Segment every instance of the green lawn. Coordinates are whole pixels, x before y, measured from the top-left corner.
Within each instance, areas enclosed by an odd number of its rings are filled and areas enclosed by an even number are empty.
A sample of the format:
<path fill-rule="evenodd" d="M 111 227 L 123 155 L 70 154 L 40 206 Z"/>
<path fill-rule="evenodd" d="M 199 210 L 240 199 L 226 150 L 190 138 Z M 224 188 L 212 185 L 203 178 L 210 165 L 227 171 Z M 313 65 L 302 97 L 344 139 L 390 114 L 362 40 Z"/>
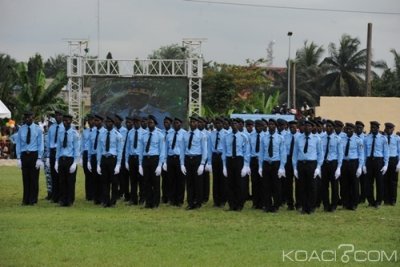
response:
<path fill-rule="evenodd" d="M 127 206 L 120 201 L 115 208 L 105 209 L 86 202 L 83 196 L 83 174 L 80 168 L 77 180 L 77 201 L 72 208 L 62 208 L 43 200 L 46 194 L 44 176 L 41 170 L 40 185 L 40 200 L 37 206 L 20 206 L 22 194 L 22 180 L 20 170 L 15 167 L 0 167 L 0 266 L 279 266 L 322 266 L 345 265 L 340 261 L 345 249 L 337 247 L 341 244 L 353 244 L 356 250 L 375 250 L 384 251 L 390 256 L 395 249 L 397 253 L 397 263 L 392 256 L 392 266 L 399 266 L 400 256 L 400 206 L 384 206 L 377 210 L 361 205 L 356 212 L 340 210 L 334 213 L 325 213 L 319 210 L 313 215 L 301 215 L 297 212 L 282 210 L 275 214 L 261 212 L 250 209 L 248 202 L 243 212 L 226 212 L 220 209 L 213 208 L 211 202 L 199 210 L 189 211 L 179 208 L 162 205 L 158 209 L 150 210 Z M 287 257 L 284 263 L 282 257 L 282 250 L 307 250 L 309 260 L 314 249 L 318 255 L 309 262 L 291 262 Z M 322 250 L 336 250 L 336 262 L 320 262 Z M 353 260 L 353 253 L 349 253 L 350 261 L 346 266 L 361 265 Z M 386 266 L 388 261 L 366 264 L 372 266 L 378 265 Z M 297 256 L 300 260 L 305 258 L 304 253 Z M 370 254 L 372 259 L 377 259 L 377 254 Z M 294 251 L 289 257 L 295 259 Z M 332 253 L 325 257 L 332 259 Z"/>

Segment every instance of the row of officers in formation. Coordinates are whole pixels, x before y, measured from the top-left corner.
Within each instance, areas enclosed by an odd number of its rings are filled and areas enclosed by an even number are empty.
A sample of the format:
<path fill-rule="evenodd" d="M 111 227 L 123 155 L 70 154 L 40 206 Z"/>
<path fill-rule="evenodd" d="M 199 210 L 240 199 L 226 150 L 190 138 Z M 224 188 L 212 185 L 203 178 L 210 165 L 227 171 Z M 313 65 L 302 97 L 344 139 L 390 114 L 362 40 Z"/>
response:
<path fill-rule="evenodd" d="M 44 164 L 49 169 L 48 182 L 48 199 L 63 206 L 70 206 L 74 203 L 77 165 L 82 164 L 85 175 L 85 195 L 87 200 L 106 207 L 113 207 L 120 198 L 132 205 L 142 205 L 146 208 L 157 208 L 161 202 L 176 206 L 183 206 L 186 186 L 187 210 L 198 209 L 209 200 L 210 184 L 210 174 L 212 174 L 212 194 L 214 207 L 223 207 L 228 203 L 229 210 L 241 211 L 246 200 L 252 200 L 253 208 L 275 213 L 286 205 L 289 210 L 297 209 L 302 213 L 311 214 L 322 204 L 324 211 L 333 212 L 341 204 L 344 209 L 355 210 L 359 204 L 368 201 L 369 206 L 377 208 L 382 204 L 396 205 L 398 174 L 400 167 L 400 137 L 393 133 L 395 126 L 391 123 L 385 123 L 384 131 L 380 132 L 380 124 L 375 121 L 370 121 L 370 132 L 366 135 L 363 122 L 346 123 L 336 120 L 313 121 L 305 120 L 287 122 L 281 119 L 258 120 L 254 121 L 241 119 L 215 118 L 212 123 L 213 129 L 207 129 L 207 121 L 200 117 L 190 117 L 188 130 L 182 129 L 182 119 L 165 117 L 163 130 L 157 128 L 157 119 L 151 115 L 145 118 L 134 116 L 125 119 L 117 115 L 104 117 L 97 115 L 87 117 L 88 126 L 80 135 L 71 123 L 72 117 L 57 111 L 47 132 L 44 136 L 39 126 L 33 122 L 33 113 L 27 112 L 24 117 L 25 122 L 15 138 L 18 163 L 22 170 L 23 182 L 23 205 L 37 204 L 39 168 Z"/>

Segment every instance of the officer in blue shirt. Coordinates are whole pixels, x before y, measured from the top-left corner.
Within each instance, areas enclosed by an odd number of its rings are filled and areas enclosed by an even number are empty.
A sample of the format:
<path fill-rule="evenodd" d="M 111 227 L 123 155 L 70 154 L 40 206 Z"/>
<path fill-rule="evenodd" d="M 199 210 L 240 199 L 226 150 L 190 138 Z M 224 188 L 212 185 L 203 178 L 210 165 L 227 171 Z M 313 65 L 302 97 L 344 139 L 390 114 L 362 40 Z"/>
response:
<path fill-rule="evenodd" d="M 315 211 L 316 195 L 316 180 L 321 174 L 321 168 L 323 161 L 321 140 L 318 136 L 311 133 L 312 127 L 312 123 L 309 121 L 304 121 L 304 133 L 299 135 L 295 140 L 295 147 L 293 153 L 292 164 L 293 162 L 294 175 L 299 181 L 300 189 L 300 193 L 302 201 L 302 213 L 310 214 Z"/>
<path fill-rule="evenodd" d="M 334 133 L 334 122 L 331 120 L 327 120 L 325 126 L 326 132 L 321 135 L 322 146 L 323 150 L 324 160 L 323 164 L 321 168 L 321 192 L 322 200 L 324 207 L 324 211 L 331 212 L 336 210 L 338 203 L 338 180 L 341 174 L 341 168 L 343 157 L 343 149 L 342 145 L 341 138 Z M 329 197 L 329 192 L 331 192 L 331 200 Z M 328 188 L 331 187 L 331 190 Z"/>
<path fill-rule="evenodd" d="M 139 163 L 139 159 L 141 159 L 143 151 L 142 147 L 143 141 L 142 141 L 144 133 L 147 132 L 141 126 L 141 117 L 136 115 L 132 117 L 133 121 L 133 128 L 129 132 L 126 144 L 125 157 L 125 166 L 129 171 L 130 182 L 131 186 L 130 193 L 130 200 L 129 205 L 134 205 L 143 204 L 145 200 L 144 191 L 145 193 L 143 177 L 139 171 L 139 166 L 141 167 Z M 139 197 L 138 194 L 138 189 L 139 191 Z M 140 171 L 143 172 L 143 170 Z"/>
<path fill-rule="evenodd" d="M 175 117 L 173 121 L 173 127 L 171 133 L 168 134 L 166 138 L 166 162 L 163 166 L 167 169 L 167 173 L 170 184 L 169 193 L 169 201 L 171 205 L 179 207 L 183 205 L 184 200 L 185 184 L 185 178 L 181 170 L 181 166 L 184 165 L 184 153 L 185 149 L 184 140 L 184 136 L 186 132 L 182 127 L 182 120 Z"/>
<path fill-rule="evenodd" d="M 162 179 L 162 183 L 161 187 L 162 191 L 162 195 L 161 199 L 162 203 L 167 203 L 170 201 L 169 197 L 171 193 L 171 181 L 169 181 L 169 177 L 167 173 L 167 164 L 163 162 L 163 167 L 161 175 Z M 168 116 L 165 116 L 163 122 L 164 128 L 162 131 L 165 141 L 168 139 L 169 135 L 173 132 L 173 128 L 171 127 L 173 122 L 172 118 Z"/>
<path fill-rule="evenodd" d="M 91 201 L 93 201 L 94 197 L 94 184 L 93 177 L 92 173 L 88 170 L 87 166 L 90 159 L 88 154 L 90 142 L 90 135 L 91 133 L 94 129 L 94 116 L 90 114 L 89 113 L 86 117 L 87 122 L 89 127 L 84 129 L 82 133 L 81 143 L 82 165 L 85 177 L 85 196 L 86 200 Z"/>
<path fill-rule="evenodd" d="M 394 206 L 397 200 L 397 191 L 398 177 L 398 173 L 400 169 L 400 159 L 399 161 L 400 153 L 400 137 L 394 134 L 394 130 L 395 126 L 393 123 L 387 122 L 385 124 L 385 128 L 384 132 L 388 141 L 389 156 L 389 160 L 388 169 L 384 177 L 384 202 L 386 205 L 390 205 Z"/>
<path fill-rule="evenodd" d="M 102 203 L 103 207 L 110 207 L 115 206 L 117 200 L 119 196 L 118 191 L 118 175 L 120 171 L 121 166 L 123 143 L 123 139 L 121 134 L 114 128 L 114 121 L 112 117 L 107 116 L 105 120 L 105 130 L 100 133 L 98 142 L 97 157 L 97 173 L 101 174 L 102 190 Z M 111 199 L 110 196 L 110 186 L 111 188 Z"/>
<path fill-rule="evenodd" d="M 365 137 L 364 142 L 364 147 L 366 162 L 364 169 L 364 171 L 366 174 L 366 196 L 368 200 L 369 205 L 377 208 L 381 205 L 383 198 L 383 177 L 388 169 L 389 159 L 388 141 L 386 137 L 379 133 L 379 128 L 380 124 L 376 121 L 370 121 L 370 128 L 371 132 Z M 376 199 L 374 196 L 374 179 L 376 182 Z"/>
<path fill-rule="evenodd" d="M 119 193 L 118 191 L 119 197 L 123 197 L 124 201 L 128 201 L 130 200 L 129 191 L 129 174 L 128 169 L 125 168 L 125 148 L 126 140 L 130 129 L 126 129 L 130 123 L 126 124 L 127 127 L 122 126 L 122 122 L 125 120 L 120 115 L 116 114 L 114 116 L 114 125 L 116 130 L 120 133 L 122 137 L 123 149 L 122 154 L 122 158 L 121 163 L 122 161 L 120 172 L 118 175 Z"/>
<path fill-rule="evenodd" d="M 59 190 L 60 188 L 59 202 L 60 206 L 64 206 L 66 207 L 70 206 L 74 203 L 75 197 L 75 190 L 76 176 L 77 164 L 79 161 L 80 156 L 79 145 L 80 145 L 79 134 L 71 125 L 72 120 L 72 116 L 68 114 L 63 115 L 63 123 L 64 129 L 63 134 L 58 136 L 57 144 L 55 169 L 59 175 Z"/>
<path fill-rule="evenodd" d="M 260 120 L 255 120 L 255 130 L 251 131 L 249 139 L 250 147 L 250 167 L 251 173 L 252 195 L 253 209 L 263 209 L 262 183 L 262 178 L 258 172 L 259 168 L 259 161 L 258 159 L 260 154 L 261 146 L 261 140 L 265 134 L 263 131 L 263 122 Z"/>
<path fill-rule="evenodd" d="M 360 194 L 359 203 L 365 203 L 366 198 L 365 189 L 365 179 L 366 176 L 363 172 L 359 178 L 360 184 Z M 355 134 L 361 139 L 363 144 L 364 144 L 364 139 L 366 135 L 364 132 L 364 128 L 365 126 L 363 122 L 361 121 L 356 121 L 355 124 Z M 365 159 L 364 157 L 364 161 L 365 163 Z"/>
<path fill-rule="evenodd" d="M 209 156 L 208 155 L 208 147 L 207 149 L 207 157 L 203 174 L 202 173 L 203 187 L 203 204 L 207 203 L 209 199 L 210 189 L 210 170 L 208 160 Z M 199 118 L 198 129 L 206 136 L 207 142 L 209 137 L 210 133 L 207 128 L 208 121 L 206 118 L 200 117 Z"/>
<path fill-rule="evenodd" d="M 263 208 L 265 212 L 277 212 L 281 204 L 281 192 L 282 186 L 280 179 L 285 175 L 285 171 L 284 167 L 286 162 L 287 157 L 284 139 L 282 135 L 277 132 L 277 121 L 271 118 L 268 125 L 269 131 L 262 137 L 259 158 L 259 175 L 261 176 L 262 184 Z"/>
<path fill-rule="evenodd" d="M 227 176 L 227 187 L 229 210 L 236 211 L 242 211 L 245 199 L 245 182 L 243 178 L 250 172 L 249 164 L 250 158 L 250 148 L 249 141 L 246 135 L 238 130 L 238 120 L 233 118 L 231 125 L 232 131 L 226 135 L 223 140 L 223 152 L 222 156 L 223 166 L 223 173 L 226 178 Z"/>
<path fill-rule="evenodd" d="M 33 123 L 33 112 L 24 112 L 24 118 L 25 124 L 21 126 L 18 132 L 18 136 L 16 142 L 17 164 L 22 169 L 23 187 L 23 196 L 22 205 L 35 205 L 38 200 L 38 193 L 39 187 L 38 183 L 39 177 L 39 172 L 40 168 L 43 164 L 42 160 L 44 149 L 43 134 L 41 129 L 37 124 Z"/>
<path fill-rule="evenodd" d="M 294 177 L 292 160 L 294 148 L 295 140 L 300 133 L 297 130 L 297 122 L 298 121 L 294 120 L 289 122 L 289 131 L 284 135 L 287 158 L 285 166 L 285 171 L 286 177 L 281 178 L 284 179 L 284 183 L 282 193 L 284 199 L 285 199 L 288 206 L 288 210 L 294 210 L 295 205 L 293 195 L 293 183 Z M 295 191 L 296 209 L 299 209 L 301 206 L 300 201 L 298 179 L 295 179 Z"/>

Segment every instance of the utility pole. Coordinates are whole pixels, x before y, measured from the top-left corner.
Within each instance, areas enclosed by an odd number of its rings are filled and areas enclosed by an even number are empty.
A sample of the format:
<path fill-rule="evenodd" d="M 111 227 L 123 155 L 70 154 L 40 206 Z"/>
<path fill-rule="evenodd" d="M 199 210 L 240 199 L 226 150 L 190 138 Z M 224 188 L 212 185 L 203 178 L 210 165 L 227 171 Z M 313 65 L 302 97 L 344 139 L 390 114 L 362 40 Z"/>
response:
<path fill-rule="evenodd" d="M 372 23 L 368 23 L 367 42 L 367 53 L 366 72 L 366 96 L 370 97 L 372 95 L 371 86 L 371 59 L 372 55 L 371 51 L 372 33 Z"/>

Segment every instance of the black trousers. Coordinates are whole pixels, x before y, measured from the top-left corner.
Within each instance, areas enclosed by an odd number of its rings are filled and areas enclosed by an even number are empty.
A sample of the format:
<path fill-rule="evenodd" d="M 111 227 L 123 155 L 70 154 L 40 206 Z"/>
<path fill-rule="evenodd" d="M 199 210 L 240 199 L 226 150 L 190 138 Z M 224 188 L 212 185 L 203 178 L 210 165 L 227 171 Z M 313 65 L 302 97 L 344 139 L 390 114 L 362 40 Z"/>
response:
<path fill-rule="evenodd" d="M 363 172 L 359 178 L 360 188 L 360 192 L 359 203 L 364 203 L 366 199 L 366 176 Z"/>
<path fill-rule="evenodd" d="M 210 191 L 210 172 L 204 170 L 203 175 L 202 173 L 203 179 L 203 203 L 207 203 L 209 199 Z M 206 163 L 207 165 L 207 162 Z"/>
<path fill-rule="evenodd" d="M 214 205 L 218 207 L 223 206 L 224 206 L 227 200 L 226 183 L 226 179 L 223 174 L 223 169 L 222 154 L 217 153 L 213 153 L 212 157 L 212 161 L 213 183 L 213 195 Z"/>
<path fill-rule="evenodd" d="M 252 197 L 253 207 L 259 209 L 263 207 L 262 186 L 262 179 L 259 174 L 258 172 L 259 168 L 258 158 L 256 157 L 251 157 L 250 161 L 251 177 Z"/>
<path fill-rule="evenodd" d="M 285 165 L 285 169 L 286 177 L 284 177 L 284 182 L 282 194 L 285 199 L 287 204 L 290 208 L 294 206 L 293 188 L 294 170 L 293 172 L 292 158 L 288 156 L 287 161 Z"/>
<path fill-rule="evenodd" d="M 381 172 L 381 170 L 384 165 L 384 163 L 383 158 L 376 158 L 378 157 L 372 158 L 368 157 L 366 161 L 367 174 L 366 175 L 366 196 L 370 205 L 379 205 L 382 203 L 383 197 L 383 176 Z M 376 184 L 376 199 L 374 196 L 374 180 Z"/>
<path fill-rule="evenodd" d="M 52 200 L 57 203 L 59 202 L 59 180 L 59 176 L 54 167 L 55 167 L 56 157 L 56 148 L 50 148 L 50 170 L 52 182 Z"/>
<path fill-rule="evenodd" d="M 243 177 L 241 177 L 241 171 L 244 165 L 244 161 L 243 157 L 240 156 L 236 157 L 226 157 L 226 166 L 228 174 L 227 185 L 227 194 L 229 206 L 231 210 L 241 210 L 243 207 L 245 199 L 245 182 Z"/>
<path fill-rule="evenodd" d="M 274 210 L 278 210 L 281 204 L 281 189 L 282 187 L 280 179 L 278 177 L 278 173 L 280 161 L 271 161 L 273 162 L 264 161 L 263 164 L 262 190 L 263 202 L 263 206 L 265 210 L 269 211 Z"/>
<path fill-rule="evenodd" d="M 76 170 L 74 173 L 70 173 L 69 170 L 74 161 L 74 157 L 60 157 L 58 162 L 59 162 L 58 170 L 59 178 L 59 187 L 60 191 L 59 200 L 60 205 L 65 206 L 69 206 L 73 204 L 75 199 L 75 192 L 76 174 Z"/>
<path fill-rule="evenodd" d="M 298 161 L 297 167 L 298 169 L 300 193 L 302 202 L 302 207 L 303 211 L 309 213 L 315 211 L 316 193 L 316 182 L 314 178 L 314 173 L 317 166 L 317 161 Z"/>
<path fill-rule="evenodd" d="M 393 205 L 396 203 L 397 199 L 397 192 L 398 178 L 398 174 L 396 171 L 396 167 L 398 162 L 398 158 L 396 157 L 390 157 L 389 160 L 388 170 L 384 176 L 384 197 L 383 197 L 385 204 L 388 204 Z"/>
<path fill-rule="evenodd" d="M 184 201 L 185 185 L 185 180 L 184 176 L 181 171 L 180 166 L 180 162 L 179 155 L 173 155 L 167 157 L 167 163 L 169 187 L 168 191 L 170 193 L 168 197 L 171 204 L 174 205 L 178 206 L 182 205 Z"/>
<path fill-rule="evenodd" d="M 108 206 L 115 205 L 117 200 L 119 196 L 118 189 L 118 175 L 115 175 L 114 172 L 117 160 L 117 156 L 111 156 L 107 157 L 103 156 L 101 158 L 100 166 L 102 174 L 101 173 L 102 191 L 102 204 Z M 110 195 L 110 188 L 111 190 L 111 198 Z"/>
<path fill-rule="evenodd" d="M 130 200 L 129 189 L 129 180 L 130 182 L 129 175 L 129 171 L 126 169 L 125 164 L 125 157 L 123 156 L 121 161 L 121 165 L 120 172 L 118 175 L 119 189 L 119 196 L 122 197 L 120 196 L 124 197 L 125 202 L 126 201 Z"/>
<path fill-rule="evenodd" d="M 138 204 L 138 202 L 143 203 L 145 199 L 145 195 L 144 182 L 143 178 L 139 173 L 139 157 L 136 155 L 132 155 L 130 156 L 129 157 L 129 175 L 131 188 L 130 189 L 130 201 L 134 204 Z"/>
<path fill-rule="evenodd" d="M 36 169 L 35 165 L 38 158 L 38 152 L 21 152 L 21 166 L 22 170 L 23 188 L 23 194 L 22 205 L 33 205 L 37 203 L 38 199 L 38 195 L 39 183 L 38 185 L 39 177 L 39 169 Z"/>
<path fill-rule="evenodd" d="M 196 156 L 185 156 L 185 165 L 187 172 L 186 178 L 187 190 L 187 201 L 189 207 L 201 207 L 203 200 L 203 176 L 197 174 L 197 170 L 201 163 L 201 155 Z"/>
<path fill-rule="evenodd" d="M 155 175 L 155 171 L 158 165 L 159 160 L 159 156 L 143 156 L 143 174 L 145 189 L 145 206 L 149 208 L 154 208 L 159 206 L 160 200 L 160 176 Z"/>
<path fill-rule="evenodd" d="M 86 150 L 84 151 L 83 152 L 82 159 L 83 169 L 85 177 L 85 194 L 86 200 L 91 201 L 94 199 L 94 184 L 93 177 L 92 173 L 88 170 L 87 166 L 88 160 L 88 151 Z M 93 166 L 91 166 L 95 168 L 97 167 Z"/>
<path fill-rule="evenodd" d="M 93 186 L 93 199 L 95 204 L 101 204 L 103 201 L 102 194 L 103 196 L 102 189 L 102 180 L 101 175 L 97 173 L 97 161 L 96 154 L 94 154 L 90 156 L 90 160 L 92 169 L 91 176 L 92 174 Z"/>
<path fill-rule="evenodd" d="M 161 198 L 163 203 L 169 203 L 167 202 L 171 200 L 169 198 L 170 194 L 170 190 L 169 192 L 171 186 L 170 183 L 168 174 L 169 170 L 166 173 L 163 169 L 161 174 L 162 180 L 161 184 L 162 194 L 162 198 Z M 168 170 L 168 165 L 167 168 Z"/>
<path fill-rule="evenodd" d="M 349 209 L 357 207 L 359 202 L 359 180 L 356 176 L 356 174 L 359 163 L 358 159 L 354 159 L 352 160 L 343 160 L 340 179 L 341 181 L 341 187 L 342 201 L 343 207 Z"/>
<path fill-rule="evenodd" d="M 338 204 L 338 181 L 335 177 L 335 174 L 338 164 L 337 160 L 329 161 L 325 160 L 321 168 L 321 195 L 323 204 L 325 209 L 331 210 L 332 209 L 336 209 Z M 329 190 L 329 186 L 330 188 L 332 190 Z"/>

